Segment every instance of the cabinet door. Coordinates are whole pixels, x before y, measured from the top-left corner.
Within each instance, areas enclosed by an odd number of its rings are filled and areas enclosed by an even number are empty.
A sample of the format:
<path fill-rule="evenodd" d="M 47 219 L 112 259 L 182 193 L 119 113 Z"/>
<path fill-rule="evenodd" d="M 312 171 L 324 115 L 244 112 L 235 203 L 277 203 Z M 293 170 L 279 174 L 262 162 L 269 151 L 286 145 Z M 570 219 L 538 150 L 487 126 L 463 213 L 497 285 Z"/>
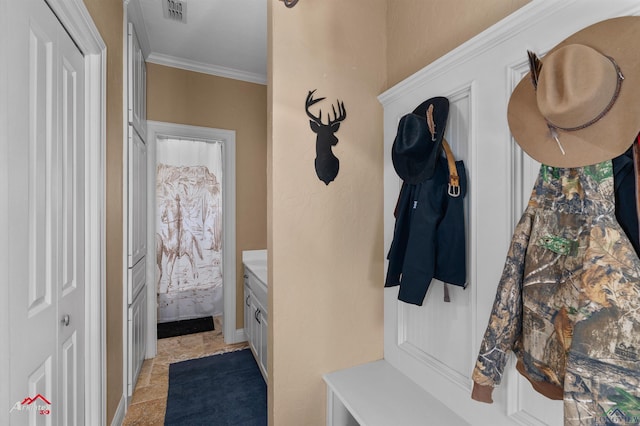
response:
<path fill-rule="evenodd" d="M 145 287 L 146 281 L 146 265 L 145 258 L 143 258 L 132 267 L 128 269 L 127 304 L 131 305 L 138 294 Z"/>
<path fill-rule="evenodd" d="M 132 267 L 145 256 L 146 248 L 146 198 L 147 174 L 146 170 L 147 156 L 146 146 L 141 138 L 133 128 L 129 125 L 129 139 L 128 143 L 129 147 L 128 160 L 128 266 Z"/>
<path fill-rule="evenodd" d="M 248 341 L 251 342 L 252 337 L 251 333 L 252 325 L 252 319 L 251 305 L 250 301 L 252 297 L 251 291 L 246 283 L 246 279 L 245 277 L 244 296 L 244 328 L 246 336 Z"/>
<path fill-rule="evenodd" d="M 251 315 L 250 322 L 250 332 L 251 338 L 249 342 L 252 350 L 257 360 L 259 358 L 260 340 L 260 333 L 258 319 L 258 311 L 259 307 L 256 299 L 252 296 L 249 302 Z"/>
<path fill-rule="evenodd" d="M 260 318 L 259 324 L 260 338 L 260 347 L 258 351 L 259 354 L 258 363 L 266 382 L 267 378 L 267 347 L 268 335 L 267 337 L 268 324 L 266 312 L 260 311 L 258 318 Z"/>
<path fill-rule="evenodd" d="M 145 141 L 146 139 L 146 66 L 143 53 L 134 29 L 133 24 L 129 23 L 128 30 L 128 92 L 128 120 L 138 132 Z"/>
<path fill-rule="evenodd" d="M 127 368 L 128 382 L 128 396 L 132 395 L 144 358 L 146 350 L 146 335 L 147 295 L 146 291 L 141 291 L 128 309 L 128 364 Z"/>

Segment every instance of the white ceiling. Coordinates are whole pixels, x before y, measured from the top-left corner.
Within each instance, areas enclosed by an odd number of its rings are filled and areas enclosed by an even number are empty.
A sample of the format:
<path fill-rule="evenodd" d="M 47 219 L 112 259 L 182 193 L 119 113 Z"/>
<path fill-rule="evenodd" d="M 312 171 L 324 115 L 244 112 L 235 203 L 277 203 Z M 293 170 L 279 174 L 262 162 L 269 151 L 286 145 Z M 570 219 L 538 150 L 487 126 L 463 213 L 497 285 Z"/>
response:
<path fill-rule="evenodd" d="M 266 84 L 267 27 L 266 4 L 267 0 L 181 0 L 186 6 L 186 23 L 177 22 L 163 17 L 163 3 L 168 0 L 131 0 L 128 9 L 129 16 L 135 24 L 138 37 L 147 61 L 169 66 L 262 84 Z"/>

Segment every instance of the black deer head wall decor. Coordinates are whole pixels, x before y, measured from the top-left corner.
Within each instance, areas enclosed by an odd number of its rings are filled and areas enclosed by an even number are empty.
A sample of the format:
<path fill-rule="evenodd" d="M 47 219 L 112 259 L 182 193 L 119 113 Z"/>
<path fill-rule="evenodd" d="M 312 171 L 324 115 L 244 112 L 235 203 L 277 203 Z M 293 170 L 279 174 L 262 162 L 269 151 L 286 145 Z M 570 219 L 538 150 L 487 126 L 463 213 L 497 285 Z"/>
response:
<path fill-rule="evenodd" d="M 328 124 L 322 123 L 322 112 L 320 109 L 317 117 L 310 112 L 309 108 L 315 104 L 325 99 L 325 98 L 312 99 L 316 89 L 308 93 L 305 104 L 306 113 L 310 119 L 310 126 L 313 132 L 317 134 L 316 141 L 316 151 L 315 166 L 317 177 L 327 185 L 334 180 L 338 173 L 339 169 L 339 159 L 332 153 L 332 147 L 338 143 L 338 139 L 334 134 L 339 130 L 340 124 L 346 117 L 346 110 L 343 102 L 337 101 L 338 112 L 333 104 L 333 120 L 331 114 L 327 113 Z"/>

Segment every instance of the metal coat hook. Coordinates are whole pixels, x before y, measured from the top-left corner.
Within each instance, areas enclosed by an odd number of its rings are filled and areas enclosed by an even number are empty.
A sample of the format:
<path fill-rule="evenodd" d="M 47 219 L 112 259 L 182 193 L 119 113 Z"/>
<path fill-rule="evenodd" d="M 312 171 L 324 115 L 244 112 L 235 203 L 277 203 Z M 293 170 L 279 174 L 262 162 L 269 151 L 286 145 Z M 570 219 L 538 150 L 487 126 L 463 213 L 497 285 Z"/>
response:
<path fill-rule="evenodd" d="M 295 6 L 298 2 L 298 0 L 280 0 L 283 1 L 286 7 L 291 8 Z"/>

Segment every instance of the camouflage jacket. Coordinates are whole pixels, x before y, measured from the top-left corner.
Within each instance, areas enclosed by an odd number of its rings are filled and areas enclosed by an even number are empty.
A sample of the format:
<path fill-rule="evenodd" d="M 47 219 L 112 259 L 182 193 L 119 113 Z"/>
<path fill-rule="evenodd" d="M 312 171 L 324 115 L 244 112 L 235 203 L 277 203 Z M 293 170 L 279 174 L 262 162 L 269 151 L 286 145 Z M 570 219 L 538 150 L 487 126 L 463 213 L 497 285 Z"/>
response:
<path fill-rule="evenodd" d="M 474 385 L 473 398 L 485 402 L 491 402 L 491 390 L 500 383 L 509 351 L 516 353 L 518 370 L 529 380 L 536 390 L 553 399 L 564 399 L 565 425 L 610 425 L 624 416 L 627 424 L 640 424 L 640 260 L 615 218 L 613 178 L 611 161 L 595 165 L 580 168 L 564 169 L 542 166 L 527 207 L 514 232 L 491 314 L 473 374 Z"/>

